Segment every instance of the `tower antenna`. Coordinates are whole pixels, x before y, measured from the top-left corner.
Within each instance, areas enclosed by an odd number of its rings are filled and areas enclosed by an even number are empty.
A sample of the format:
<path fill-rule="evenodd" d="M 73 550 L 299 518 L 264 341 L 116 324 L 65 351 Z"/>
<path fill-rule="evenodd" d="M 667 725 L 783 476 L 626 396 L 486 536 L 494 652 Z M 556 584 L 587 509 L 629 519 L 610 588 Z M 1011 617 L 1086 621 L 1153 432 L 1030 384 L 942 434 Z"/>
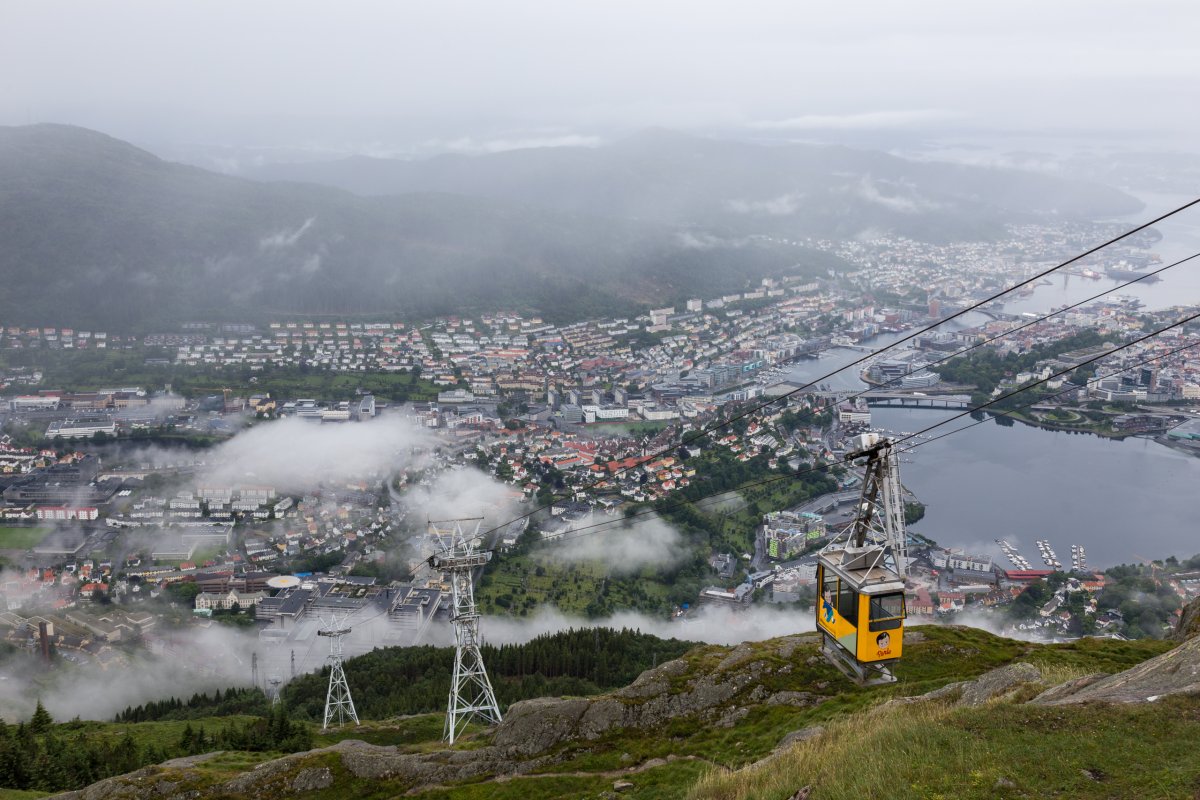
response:
<path fill-rule="evenodd" d="M 431 532 L 438 540 L 449 535 L 449 546 L 429 559 L 430 567 L 450 573 L 453 607 L 451 618 L 455 633 L 455 655 L 443 739 L 452 745 L 471 718 L 477 717 L 490 724 L 499 723 L 502 718 L 479 648 L 479 616 L 473 594 L 473 571 L 489 562 L 492 553 L 474 549 L 482 519 L 476 518 L 470 520 L 446 520 L 452 528 L 439 528 L 437 523 L 429 521 Z M 466 521 L 475 521 L 475 528 L 470 538 L 464 535 L 461 524 Z"/>

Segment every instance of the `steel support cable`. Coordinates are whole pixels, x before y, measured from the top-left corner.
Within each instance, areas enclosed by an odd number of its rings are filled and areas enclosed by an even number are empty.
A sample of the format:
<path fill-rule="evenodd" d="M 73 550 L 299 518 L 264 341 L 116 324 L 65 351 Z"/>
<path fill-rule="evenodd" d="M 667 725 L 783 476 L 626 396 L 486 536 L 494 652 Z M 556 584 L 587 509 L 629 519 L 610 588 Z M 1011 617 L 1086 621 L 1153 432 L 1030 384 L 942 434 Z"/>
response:
<path fill-rule="evenodd" d="M 1162 354 L 1152 356 L 1102 376 L 1097 376 L 1093 380 L 1101 380 L 1121 374 L 1129 370 L 1179 353 L 1193 348 L 1200 347 L 1200 340 L 1195 340 L 1190 343 Z M 912 445 L 906 447 L 899 451 L 902 454 L 951 435 L 990 421 L 990 418 L 985 417 L 958 428 L 943 433 Z M 1048 399 L 1055 398 L 1074 390 L 1079 387 L 1072 387 L 1043 396 L 1032 402 L 1013 409 L 995 410 L 989 412 L 997 416 L 1011 416 L 1013 412 L 1025 410 Z"/>
<path fill-rule="evenodd" d="M 1041 279 L 1060 269 L 1085 258 L 1176 215 L 1200 203 L 1199 197 L 1151 220 L 1135 227 L 1012 286 L 998 292 L 930 325 L 905 336 L 854 361 L 813 380 L 791 391 L 738 413 L 728 419 L 716 421 L 684 437 L 677 443 L 639 459 L 639 463 L 649 462 L 661 457 L 714 431 L 727 426 L 783 399 L 805 391 L 810 387 L 852 367 L 857 366 L 899 345 L 912 340 L 942 325 L 979 308 L 1007 294 Z M 593 488 L 601 481 L 596 481 L 591 484 L 573 489 L 570 493 L 554 494 L 552 502 L 544 504 L 485 531 L 480 535 L 485 537 L 515 522 L 529 517 L 551 506 L 558 500 L 575 493 Z M 614 477 L 628 471 L 629 467 L 621 467 L 605 479 Z"/>
<path fill-rule="evenodd" d="M 1123 289 L 1173 268 L 1200 257 L 1198 252 L 1123 283 L 1118 284 L 1110 288 L 1072 304 L 1046 313 L 1018 326 L 1007 330 L 949 354 L 896 377 L 846 396 L 845 400 L 852 400 L 863 396 L 873 391 L 892 385 L 921 370 L 927 370 L 1019 332 L 1040 323 L 1095 301 L 1104 296 Z"/>
<path fill-rule="evenodd" d="M 687 506 L 698 506 L 721 497 L 783 480 L 789 480 L 829 469 L 843 462 L 817 465 L 801 470 L 754 481 L 735 488 L 702 496 L 693 500 L 681 500 L 662 509 L 649 508 L 618 519 L 606 521 L 583 527 L 570 534 L 551 540 L 546 544 L 555 544 L 600 532 L 613 526 L 619 526 L 631 519 Z M 1156 331 L 1123 344 L 1085 361 L 1035 382 L 1029 384 L 921 430 L 895 440 L 892 444 L 899 444 L 961 418 L 988 408 L 997 403 L 1114 354 L 1166 331 L 1179 327 L 1200 318 L 1200 312 Z M 1189 345 L 1140 361 L 1129 367 L 1124 367 L 1104 377 L 1110 377 L 1137 366 L 1172 355 L 1200 344 L 1195 342 Z M 976 422 L 934 438 L 939 439 L 961 430 L 965 430 L 981 423 Z M 904 448 L 902 452 L 908 452 L 927 443 L 921 442 Z M 1040 398 L 1032 403 L 1013 410 L 1021 410 L 1039 402 L 1045 398 Z"/>

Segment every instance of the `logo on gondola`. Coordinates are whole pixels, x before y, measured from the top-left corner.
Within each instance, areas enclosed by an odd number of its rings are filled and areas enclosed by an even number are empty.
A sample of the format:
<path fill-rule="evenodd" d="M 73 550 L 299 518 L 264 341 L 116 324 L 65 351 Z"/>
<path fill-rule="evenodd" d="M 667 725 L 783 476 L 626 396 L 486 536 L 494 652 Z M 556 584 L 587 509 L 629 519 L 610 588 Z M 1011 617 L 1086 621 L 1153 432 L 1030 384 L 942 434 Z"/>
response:
<path fill-rule="evenodd" d="M 891 654 L 890 647 L 890 636 L 886 631 L 878 635 L 876 640 L 877 648 L 877 658 Z"/>

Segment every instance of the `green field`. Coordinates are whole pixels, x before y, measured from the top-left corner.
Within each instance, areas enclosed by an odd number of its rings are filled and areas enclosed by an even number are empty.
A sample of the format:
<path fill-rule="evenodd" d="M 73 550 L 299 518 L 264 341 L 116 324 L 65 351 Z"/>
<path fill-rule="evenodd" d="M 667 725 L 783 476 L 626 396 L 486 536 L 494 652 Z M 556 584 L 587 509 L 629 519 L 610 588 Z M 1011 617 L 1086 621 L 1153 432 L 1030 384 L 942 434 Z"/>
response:
<path fill-rule="evenodd" d="M 39 544 L 52 532 L 52 528 L 38 527 L 28 527 L 0 526 L 0 550 L 27 550 Z"/>

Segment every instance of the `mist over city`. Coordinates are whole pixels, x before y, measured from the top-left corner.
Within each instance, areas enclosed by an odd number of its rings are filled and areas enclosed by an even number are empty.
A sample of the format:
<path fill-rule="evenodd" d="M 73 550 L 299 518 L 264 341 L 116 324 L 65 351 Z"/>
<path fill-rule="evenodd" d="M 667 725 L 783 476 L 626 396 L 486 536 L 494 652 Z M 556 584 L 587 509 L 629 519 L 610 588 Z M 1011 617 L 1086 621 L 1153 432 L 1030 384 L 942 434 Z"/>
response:
<path fill-rule="evenodd" d="M 1193 518 L 1200 466 L 1200 109 L 1199 11 L 1185 2 L 865 3 L 852 9 L 779 2 L 444 3 L 13 0 L 0 18 L 0 410 L 0 794 L 24 797 L 559 797 L 728 798 L 1193 796 L 1200 770 L 1177 744 L 1200 737 L 1200 549 Z"/>

